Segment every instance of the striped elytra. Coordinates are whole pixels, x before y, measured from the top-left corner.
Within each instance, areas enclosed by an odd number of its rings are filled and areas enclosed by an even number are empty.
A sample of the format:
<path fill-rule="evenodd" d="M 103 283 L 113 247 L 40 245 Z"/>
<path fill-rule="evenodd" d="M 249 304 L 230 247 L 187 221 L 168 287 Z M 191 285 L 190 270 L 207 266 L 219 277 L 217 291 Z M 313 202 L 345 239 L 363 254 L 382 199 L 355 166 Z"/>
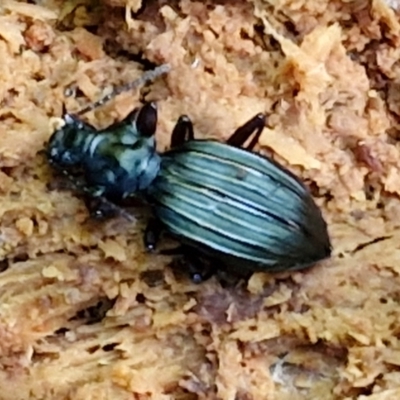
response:
<path fill-rule="evenodd" d="M 331 247 L 326 224 L 318 207 L 304 184 L 293 174 L 278 164 L 259 154 L 237 147 L 211 140 L 190 140 L 163 154 L 160 171 L 156 178 L 148 189 L 155 215 L 171 233 L 178 237 L 181 242 L 223 262 L 225 266 L 250 272 L 261 271 L 277 271 L 302 269 L 330 256 Z"/>

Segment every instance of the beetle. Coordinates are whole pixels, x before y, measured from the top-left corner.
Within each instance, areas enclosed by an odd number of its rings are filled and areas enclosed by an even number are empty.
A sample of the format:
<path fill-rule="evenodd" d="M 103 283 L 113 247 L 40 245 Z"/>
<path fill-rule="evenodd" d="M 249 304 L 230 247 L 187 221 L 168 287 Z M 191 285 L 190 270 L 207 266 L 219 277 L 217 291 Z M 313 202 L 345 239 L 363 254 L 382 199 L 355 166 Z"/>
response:
<path fill-rule="evenodd" d="M 161 232 L 164 228 L 180 241 L 181 245 L 169 254 L 184 254 L 194 282 L 200 282 L 210 277 L 216 267 L 242 275 L 248 275 L 256 271 L 273 272 L 303 269 L 331 256 L 331 245 L 326 222 L 306 186 L 291 172 L 273 160 L 252 151 L 265 127 L 266 115 L 257 114 L 233 133 L 225 143 L 208 139 L 203 140 L 195 139 L 192 121 L 186 116 L 181 116 L 176 124 L 171 137 L 171 149 L 162 154 L 160 170 L 146 190 L 146 197 L 152 206 L 155 218 L 146 229 L 144 241 L 148 250 L 154 250 Z M 241 146 L 253 136 L 247 147 Z"/>
<path fill-rule="evenodd" d="M 155 218 L 149 222 L 144 235 L 145 246 L 150 251 L 154 251 L 161 233 L 164 229 L 181 242 L 180 247 L 160 252 L 164 254 L 180 254 L 185 257 L 193 281 L 198 283 L 208 279 L 216 268 L 232 272 L 244 276 L 258 271 L 273 272 L 304 269 L 330 256 L 331 246 L 326 224 L 320 211 L 307 188 L 294 174 L 273 160 L 252 151 L 265 127 L 266 115 L 258 114 L 236 130 L 225 143 L 208 139 L 203 140 L 195 139 L 193 125 L 188 116 L 181 116 L 173 129 L 170 150 L 160 154 L 156 153 L 155 135 L 157 119 L 157 109 L 153 103 L 147 103 L 139 110 L 135 110 L 123 121 L 101 131 L 72 118 L 69 125 L 60 132 L 55 132 L 49 144 L 48 153 L 53 163 L 66 168 L 78 167 L 84 171 L 86 181 L 91 193 L 117 203 L 122 199 L 132 196 L 142 197 L 151 205 Z M 253 136 L 246 148 L 241 146 Z M 105 214 L 100 205 L 98 214 Z"/>

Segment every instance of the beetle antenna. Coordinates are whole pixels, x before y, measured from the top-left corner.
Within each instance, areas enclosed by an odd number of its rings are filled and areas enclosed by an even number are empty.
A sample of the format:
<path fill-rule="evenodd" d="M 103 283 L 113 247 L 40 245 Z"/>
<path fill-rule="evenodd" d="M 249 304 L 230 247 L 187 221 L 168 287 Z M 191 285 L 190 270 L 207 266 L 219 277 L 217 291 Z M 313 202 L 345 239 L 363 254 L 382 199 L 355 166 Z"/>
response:
<path fill-rule="evenodd" d="M 121 86 L 115 89 L 109 94 L 105 96 L 97 101 L 75 113 L 75 115 L 81 115 L 91 111 L 101 106 L 123 92 L 135 89 L 140 86 L 144 84 L 157 78 L 157 77 L 170 71 L 170 66 L 167 64 L 163 64 L 150 71 L 145 72 L 142 76 L 134 81 L 127 84 Z"/>

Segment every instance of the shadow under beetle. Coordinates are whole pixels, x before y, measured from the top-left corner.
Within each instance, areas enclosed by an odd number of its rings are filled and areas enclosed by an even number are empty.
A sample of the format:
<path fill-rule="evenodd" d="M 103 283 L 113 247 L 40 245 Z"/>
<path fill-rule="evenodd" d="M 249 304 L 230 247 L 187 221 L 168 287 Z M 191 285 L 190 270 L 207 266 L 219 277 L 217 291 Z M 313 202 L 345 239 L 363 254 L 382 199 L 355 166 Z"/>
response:
<path fill-rule="evenodd" d="M 217 268 L 243 276 L 247 276 L 254 272 L 272 272 L 298 270 L 308 267 L 330 256 L 331 246 L 326 224 L 320 211 L 305 185 L 287 169 L 270 159 L 251 151 L 256 144 L 264 128 L 266 118 L 262 113 L 257 115 L 235 131 L 224 144 L 215 140 L 195 140 L 191 120 L 186 116 L 180 117 L 172 133 L 170 150 L 160 155 L 155 150 L 155 133 L 157 121 L 157 110 L 154 104 L 148 103 L 139 110 L 134 110 L 124 121 L 100 131 L 72 117 L 68 117 L 66 126 L 53 134 L 48 147 L 48 157 L 55 166 L 69 170 L 77 167 L 83 172 L 89 193 L 98 198 L 103 197 L 117 203 L 129 196 L 143 197 L 152 207 L 155 218 L 149 222 L 144 239 L 146 247 L 153 251 L 163 228 L 180 241 L 181 246 L 161 253 L 183 255 L 187 263 L 193 281 L 198 283 L 210 277 Z M 100 202 L 96 215 L 107 215 Z M 247 148 L 240 147 L 253 135 Z"/>

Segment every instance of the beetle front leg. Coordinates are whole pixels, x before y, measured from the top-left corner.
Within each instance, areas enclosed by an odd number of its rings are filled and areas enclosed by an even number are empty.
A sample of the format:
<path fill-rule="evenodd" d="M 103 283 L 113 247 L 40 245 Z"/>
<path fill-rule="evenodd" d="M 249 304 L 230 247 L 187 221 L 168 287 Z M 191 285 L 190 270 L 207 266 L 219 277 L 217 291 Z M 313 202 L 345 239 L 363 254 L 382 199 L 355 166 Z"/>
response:
<path fill-rule="evenodd" d="M 183 114 L 178 120 L 174 128 L 171 136 L 171 140 L 170 147 L 172 148 L 177 147 L 181 145 L 190 140 L 194 140 L 194 136 L 193 125 L 189 117 Z"/>
<path fill-rule="evenodd" d="M 116 217 L 121 214 L 121 209 L 117 206 L 102 197 L 94 197 L 90 195 L 86 194 L 84 197 L 84 202 L 86 207 L 89 212 L 91 218 L 98 220 L 102 220 L 111 219 Z"/>
<path fill-rule="evenodd" d="M 164 228 L 163 224 L 157 219 L 151 218 L 148 223 L 144 235 L 144 244 L 147 250 L 153 252 L 156 250 L 156 247 L 162 232 Z M 185 252 L 185 247 L 182 245 L 178 245 L 178 246 L 171 248 L 164 249 L 157 252 L 157 254 L 161 255 L 170 256 L 182 256 Z"/>
<path fill-rule="evenodd" d="M 133 118 L 135 123 L 136 123 L 136 127 L 140 134 L 146 137 L 150 137 L 155 135 L 157 123 L 158 114 L 157 116 L 157 107 L 154 102 L 150 102 L 145 104 L 141 109 L 134 110 L 131 118 Z"/>
<path fill-rule="evenodd" d="M 212 270 L 206 266 L 199 260 L 192 258 L 194 259 L 187 259 L 187 261 L 190 277 L 193 283 L 198 284 L 199 284 L 206 281 L 206 280 L 210 279 L 213 274 Z"/>
<path fill-rule="evenodd" d="M 262 132 L 265 126 L 266 117 L 263 113 L 258 114 L 236 130 L 230 137 L 226 142 L 226 143 L 235 147 L 241 147 L 254 132 L 254 136 L 250 143 L 245 149 L 252 150 L 257 143 Z"/>
<path fill-rule="evenodd" d="M 211 278 L 214 273 L 215 269 L 212 264 L 212 259 L 205 259 L 197 252 L 192 248 L 184 247 L 184 263 L 185 263 L 191 279 L 194 284 L 199 284 Z"/>
<path fill-rule="evenodd" d="M 155 251 L 160 236 L 163 229 L 162 223 L 158 220 L 154 218 L 153 218 L 148 222 L 144 235 L 144 244 L 147 250 L 150 251 Z"/>

